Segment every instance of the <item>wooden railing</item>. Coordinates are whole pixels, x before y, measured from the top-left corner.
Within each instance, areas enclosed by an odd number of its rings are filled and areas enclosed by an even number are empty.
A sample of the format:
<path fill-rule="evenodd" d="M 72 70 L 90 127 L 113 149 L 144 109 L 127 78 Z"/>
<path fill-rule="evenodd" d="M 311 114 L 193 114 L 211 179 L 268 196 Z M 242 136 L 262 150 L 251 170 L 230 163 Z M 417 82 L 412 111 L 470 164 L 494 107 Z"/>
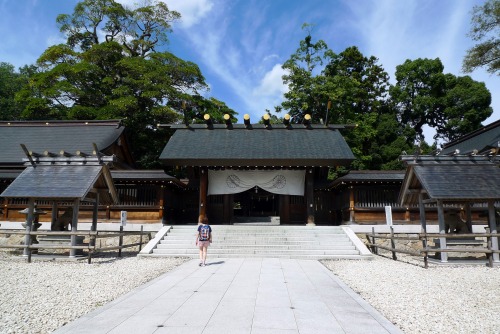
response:
<path fill-rule="evenodd" d="M 122 257 L 122 249 L 134 247 L 138 246 L 140 252 L 143 244 L 147 243 L 152 239 L 151 232 L 144 232 L 142 225 L 140 231 L 123 231 L 123 227 L 120 225 L 120 231 L 79 231 L 75 232 L 67 231 L 37 231 L 11 230 L 1 229 L 0 234 L 13 235 L 24 235 L 26 239 L 30 240 L 27 244 L 0 245 L 0 248 L 20 249 L 27 250 L 27 262 L 31 262 L 32 254 L 33 250 L 43 249 L 64 250 L 85 250 L 88 252 L 87 256 L 89 265 L 93 256 L 100 252 L 118 250 L 118 256 Z M 37 243 L 33 244 L 30 236 L 74 236 L 82 236 L 88 238 L 89 243 L 80 245 L 60 244 L 56 245 Z M 118 238 L 118 246 L 113 246 L 97 247 L 96 239 Z M 139 242 L 127 244 L 123 244 L 123 237 L 127 236 L 139 236 Z M 144 235 L 148 237 L 147 241 L 143 240 Z M 30 238 L 26 238 L 28 235 Z"/>
<path fill-rule="evenodd" d="M 418 257 L 422 256 L 424 261 L 424 267 L 428 269 L 428 257 L 429 253 L 439 253 L 443 252 L 450 253 L 482 253 L 486 255 L 489 267 L 493 267 L 493 254 L 500 254 L 500 250 L 492 249 L 492 238 L 496 238 L 500 237 L 500 233 L 478 233 L 456 234 L 424 233 L 401 233 L 395 234 L 391 226 L 390 234 L 384 233 L 375 233 L 373 228 L 371 233 L 366 235 L 367 241 L 367 245 L 373 253 L 378 255 L 378 249 L 383 249 L 391 252 L 393 260 L 397 260 L 397 253 L 405 254 Z M 479 237 L 480 238 L 486 239 L 486 247 L 479 245 L 469 245 L 469 248 L 445 247 L 447 248 L 437 247 L 429 247 L 428 242 L 429 238 L 444 238 L 453 240 Z M 397 241 L 411 241 L 421 243 L 421 249 L 411 250 L 396 247 Z M 390 247 L 377 243 L 377 239 L 390 241 Z M 416 236 L 401 235 L 399 234 L 412 234 Z"/>

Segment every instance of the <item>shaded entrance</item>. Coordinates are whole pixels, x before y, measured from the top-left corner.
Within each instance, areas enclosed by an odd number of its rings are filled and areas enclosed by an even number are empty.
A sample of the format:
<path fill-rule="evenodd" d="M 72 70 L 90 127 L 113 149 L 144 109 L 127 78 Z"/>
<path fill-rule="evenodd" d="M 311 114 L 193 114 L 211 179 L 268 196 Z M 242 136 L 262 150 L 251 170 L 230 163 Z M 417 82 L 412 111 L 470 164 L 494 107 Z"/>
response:
<path fill-rule="evenodd" d="M 246 217 L 260 217 L 279 216 L 279 195 L 271 193 L 258 187 L 254 187 L 256 188 L 240 193 L 234 195 L 234 201 L 233 212 L 235 219 Z"/>

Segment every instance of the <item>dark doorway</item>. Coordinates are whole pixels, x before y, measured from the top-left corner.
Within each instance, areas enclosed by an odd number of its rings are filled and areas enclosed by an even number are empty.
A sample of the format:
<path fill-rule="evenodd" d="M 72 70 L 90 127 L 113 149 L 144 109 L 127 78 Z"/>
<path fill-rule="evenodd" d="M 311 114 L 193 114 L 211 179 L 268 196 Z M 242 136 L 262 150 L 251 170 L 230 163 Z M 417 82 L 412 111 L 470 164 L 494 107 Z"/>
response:
<path fill-rule="evenodd" d="M 247 191 L 240 193 L 234 195 L 234 217 L 260 217 L 279 216 L 279 195 L 274 194 L 257 187 L 255 187 Z"/>

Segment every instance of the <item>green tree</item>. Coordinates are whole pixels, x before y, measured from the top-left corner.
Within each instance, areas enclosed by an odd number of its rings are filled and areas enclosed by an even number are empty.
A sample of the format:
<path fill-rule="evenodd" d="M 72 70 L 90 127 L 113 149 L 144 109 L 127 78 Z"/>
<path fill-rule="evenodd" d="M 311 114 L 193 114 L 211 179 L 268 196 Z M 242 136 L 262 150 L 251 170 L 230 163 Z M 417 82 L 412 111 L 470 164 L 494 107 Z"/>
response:
<path fill-rule="evenodd" d="M 22 72 L 16 72 L 14 66 L 8 63 L 0 62 L 0 120 L 16 120 L 20 119 L 23 106 L 22 101 L 16 101 L 15 96 L 22 88 L 26 81 L 26 74 Z"/>
<path fill-rule="evenodd" d="M 483 5 L 474 7 L 472 12 L 471 27 L 469 35 L 477 44 L 468 50 L 463 62 L 463 71 L 469 73 L 480 67 L 486 67 L 487 71 L 491 73 L 497 73 L 500 69 L 500 0 L 488 0 Z"/>
<path fill-rule="evenodd" d="M 387 101 L 388 90 L 390 86 L 388 81 L 389 77 L 375 57 L 366 57 L 355 47 L 350 47 L 338 54 L 332 52 L 322 40 L 313 44 L 310 32 L 302 42 L 297 50 L 283 66 L 288 72 L 283 78 L 289 89 L 281 106 L 275 110 L 286 110 L 292 117 L 292 121 L 296 123 L 301 122 L 306 114 L 311 114 L 313 122 L 349 124 L 357 124 L 355 128 L 343 131 L 344 136 L 356 158 L 350 168 L 357 169 L 382 169 L 389 161 L 397 161 L 399 156 L 404 149 L 409 149 L 411 145 L 398 145 L 394 149 L 392 145 L 403 133 L 403 129 L 397 121 L 395 110 Z M 379 126 L 383 122 L 385 127 Z"/>
<path fill-rule="evenodd" d="M 288 73 L 283 76 L 283 82 L 288 85 L 289 91 L 284 94 L 284 100 L 281 105 L 275 110 L 286 110 L 289 114 L 293 123 L 301 123 L 307 113 L 312 116 L 312 122 L 319 122 L 324 116 L 326 111 L 328 99 L 325 83 L 325 76 L 319 75 L 324 67 L 324 63 L 328 61 L 334 54 L 323 40 L 313 43 L 310 31 L 311 25 L 305 24 L 301 27 L 308 30 L 308 33 L 304 40 L 300 41 L 299 47 L 293 55 L 281 67 Z"/>
<path fill-rule="evenodd" d="M 423 141 L 425 136 L 423 132 L 424 126 L 429 126 L 437 132 L 433 139 L 441 138 L 447 141 L 457 138 L 481 126 L 481 122 L 490 116 L 492 112 L 490 105 L 492 96 L 483 83 L 476 82 L 469 77 L 457 77 L 451 74 L 443 74 L 444 68 L 439 58 L 433 59 L 420 59 L 408 60 L 403 64 L 396 67 L 396 84 L 390 88 L 391 98 L 397 110 L 399 122 L 414 130 L 415 138 L 408 137 L 408 142 Z"/>
<path fill-rule="evenodd" d="M 142 7 L 128 9 L 113 0 L 85 0 L 77 4 L 73 13 L 58 15 L 57 22 L 61 31 L 68 38 L 66 43 L 49 47 L 37 60 L 38 72 L 31 77 L 31 85 L 19 94 L 28 101 L 23 116 L 27 118 L 70 119 L 123 119 L 128 129 L 132 153 L 142 168 L 159 167 L 158 157 L 167 139 L 164 131 L 155 129 L 158 123 L 181 122 L 185 112 L 170 101 L 186 101 L 193 104 L 214 103 L 215 99 L 204 99 L 199 93 L 208 89 L 201 71 L 196 64 L 182 59 L 169 52 L 162 52 L 158 49 L 167 42 L 172 23 L 180 17 L 179 13 L 169 10 L 164 2 L 147 0 Z"/>
<path fill-rule="evenodd" d="M 392 131 L 397 132 L 399 128 L 394 111 L 387 103 L 387 94 L 389 87 L 389 78 L 382 66 L 378 64 L 378 60 L 375 56 L 367 57 L 362 54 L 357 47 L 353 46 L 347 48 L 339 54 L 333 56 L 323 72 L 326 78 L 328 95 L 331 102 L 331 109 L 329 109 L 328 120 L 337 123 L 357 124 L 356 128 L 344 132 L 344 136 L 356 156 L 356 160 L 353 164 L 353 168 L 360 169 L 380 169 L 385 159 L 393 160 L 398 158 L 399 154 L 390 157 L 382 155 L 381 148 L 385 145 L 390 145 L 390 141 L 384 142 L 382 138 L 394 140 L 396 138 L 381 135 L 381 131 L 386 133 Z M 378 128 L 382 120 L 388 121 L 392 119 L 393 123 L 389 129 Z"/>

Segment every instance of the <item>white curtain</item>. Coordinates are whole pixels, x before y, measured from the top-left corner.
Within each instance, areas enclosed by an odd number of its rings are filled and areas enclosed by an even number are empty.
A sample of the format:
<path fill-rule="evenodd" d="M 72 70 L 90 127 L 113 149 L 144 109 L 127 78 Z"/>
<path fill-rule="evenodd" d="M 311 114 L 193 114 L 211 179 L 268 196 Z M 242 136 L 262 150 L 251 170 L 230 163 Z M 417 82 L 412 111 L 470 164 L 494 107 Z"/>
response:
<path fill-rule="evenodd" d="M 208 195 L 233 194 L 245 191 L 257 186 L 267 191 L 275 194 L 292 195 L 304 196 L 305 170 L 221 170 L 217 171 L 213 170 L 209 170 L 208 177 Z"/>

